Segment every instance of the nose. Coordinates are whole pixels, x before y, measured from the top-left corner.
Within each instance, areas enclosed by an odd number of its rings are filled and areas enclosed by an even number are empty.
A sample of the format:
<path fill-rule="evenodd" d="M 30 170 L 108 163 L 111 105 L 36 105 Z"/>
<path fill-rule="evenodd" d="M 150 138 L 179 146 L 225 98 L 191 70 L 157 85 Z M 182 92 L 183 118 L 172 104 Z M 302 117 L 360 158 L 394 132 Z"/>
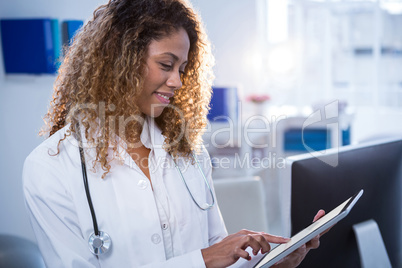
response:
<path fill-rule="evenodd" d="M 172 72 L 168 79 L 166 83 L 169 87 L 174 89 L 175 90 L 181 88 L 182 86 L 181 76 L 179 72 Z"/>

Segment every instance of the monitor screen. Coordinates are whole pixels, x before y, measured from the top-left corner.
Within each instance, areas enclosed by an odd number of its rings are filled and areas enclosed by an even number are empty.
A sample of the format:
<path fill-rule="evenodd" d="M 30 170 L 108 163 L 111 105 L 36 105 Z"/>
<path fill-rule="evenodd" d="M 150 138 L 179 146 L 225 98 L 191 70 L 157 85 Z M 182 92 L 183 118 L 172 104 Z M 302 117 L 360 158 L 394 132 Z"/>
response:
<path fill-rule="evenodd" d="M 307 154 L 291 158 L 289 162 L 291 173 L 291 213 L 292 235 L 297 233 L 311 223 L 312 218 L 319 209 L 330 211 L 341 201 L 354 194 L 360 189 L 364 189 L 364 194 L 348 217 L 334 226 L 332 230 L 322 237 L 319 249 L 311 251 L 299 267 L 360 267 L 360 259 L 355 236 L 352 227 L 353 225 L 373 218 L 378 224 L 392 267 L 402 267 L 402 157 L 402 140 L 398 139 L 343 147 L 338 150 L 330 150 L 320 156 Z M 329 165 L 325 158 L 333 158 L 335 153 L 338 161 L 337 166 Z"/>

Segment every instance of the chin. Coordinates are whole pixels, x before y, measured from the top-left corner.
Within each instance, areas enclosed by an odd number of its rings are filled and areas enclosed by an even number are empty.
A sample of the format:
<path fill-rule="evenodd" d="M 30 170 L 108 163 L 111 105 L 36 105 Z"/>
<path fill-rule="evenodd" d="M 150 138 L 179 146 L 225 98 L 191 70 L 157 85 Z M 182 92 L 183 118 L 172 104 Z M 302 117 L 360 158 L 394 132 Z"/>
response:
<path fill-rule="evenodd" d="M 152 118 L 157 118 L 162 114 L 160 113 L 161 114 L 156 114 L 150 115 L 152 114 L 146 115 Z"/>
<path fill-rule="evenodd" d="M 145 113 L 146 115 L 150 117 L 155 118 L 159 117 L 162 113 L 164 109 L 156 109 L 152 111 L 150 111 L 147 113 Z"/>

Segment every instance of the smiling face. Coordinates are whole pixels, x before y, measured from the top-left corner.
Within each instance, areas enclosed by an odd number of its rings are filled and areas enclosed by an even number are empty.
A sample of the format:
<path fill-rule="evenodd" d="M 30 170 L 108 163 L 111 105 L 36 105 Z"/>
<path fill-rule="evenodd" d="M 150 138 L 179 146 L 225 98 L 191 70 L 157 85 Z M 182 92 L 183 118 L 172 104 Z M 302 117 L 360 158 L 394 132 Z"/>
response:
<path fill-rule="evenodd" d="M 174 91 L 182 87 L 181 75 L 184 71 L 187 61 L 190 45 L 189 38 L 185 30 L 181 28 L 177 31 L 175 31 L 160 40 L 154 40 L 150 42 L 147 52 L 144 81 L 142 93 L 138 99 L 137 104 L 141 112 L 148 116 L 157 117 L 161 114 L 163 110 L 170 102 L 170 98 L 174 96 Z"/>

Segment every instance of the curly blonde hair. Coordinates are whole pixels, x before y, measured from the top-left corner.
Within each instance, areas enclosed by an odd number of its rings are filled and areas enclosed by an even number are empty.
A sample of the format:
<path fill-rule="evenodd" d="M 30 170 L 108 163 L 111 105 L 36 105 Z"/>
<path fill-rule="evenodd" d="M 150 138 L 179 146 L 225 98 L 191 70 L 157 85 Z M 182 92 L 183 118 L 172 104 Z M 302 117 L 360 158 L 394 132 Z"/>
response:
<path fill-rule="evenodd" d="M 104 171 L 103 178 L 111 169 L 110 163 L 117 154 L 119 144 L 114 135 L 124 137 L 124 141 L 130 144 L 138 142 L 142 127 L 141 120 L 127 120 L 132 117 L 145 118 L 135 103 L 142 90 L 147 49 L 152 40 L 158 40 L 182 28 L 187 32 L 190 42 L 188 61 L 182 77 L 182 87 L 176 91 L 170 105 L 175 109 L 165 108 L 161 115 L 155 120 L 165 138 L 164 149 L 173 156 L 189 158 L 193 150 L 197 152 L 202 140 L 202 134 L 207 122 L 206 116 L 208 112 L 211 93 L 213 59 L 209 43 L 200 19 L 189 4 L 180 0 L 111 0 L 106 4 L 101 6 L 94 11 L 93 17 L 76 35 L 59 69 L 59 73 L 55 83 L 53 97 L 48 111 L 44 118 L 45 126 L 40 133 L 50 136 L 68 124 L 69 128 L 61 141 L 78 130 L 76 126 L 79 122 L 90 146 L 96 148 L 96 158 L 93 163 L 93 168 L 99 163 Z M 125 125 L 124 130 L 117 126 L 116 118 L 124 119 Z M 108 155 L 108 146 L 113 147 L 113 156 Z"/>

